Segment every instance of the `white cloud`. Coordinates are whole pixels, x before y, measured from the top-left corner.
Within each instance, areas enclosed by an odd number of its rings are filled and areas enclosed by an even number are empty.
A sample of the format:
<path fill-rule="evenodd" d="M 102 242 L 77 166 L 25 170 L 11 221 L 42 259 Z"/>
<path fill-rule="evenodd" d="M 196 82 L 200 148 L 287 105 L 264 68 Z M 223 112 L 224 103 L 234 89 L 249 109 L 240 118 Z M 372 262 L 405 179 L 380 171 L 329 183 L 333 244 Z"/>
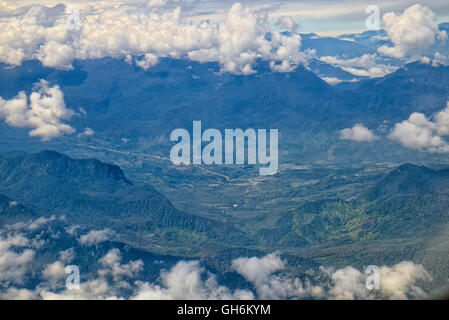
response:
<path fill-rule="evenodd" d="M 35 251 L 30 249 L 25 249 L 19 253 L 15 250 L 9 250 L 12 248 L 20 248 L 29 245 L 28 239 L 22 235 L 18 234 L 17 235 L 9 236 L 5 238 L 0 238 L 0 286 L 5 284 L 14 283 L 20 284 L 23 280 L 23 278 L 27 273 L 35 255 Z"/>
<path fill-rule="evenodd" d="M 410 115 L 408 119 L 396 124 L 389 136 L 391 139 L 399 142 L 407 148 L 424 150 L 433 153 L 449 153 L 449 144 L 442 138 L 449 135 L 449 101 L 446 108 L 434 115 L 430 120 L 424 114 L 416 112 Z"/>
<path fill-rule="evenodd" d="M 141 59 L 136 59 L 135 61 L 137 66 L 141 67 L 144 70 L 146 70 L 155 65 L 158 63 L 158 57 L 152 54 L 145 54 L 143 58 Z"/>
<path fill-rule="evenodd" d="M 371 299 L 381 298 L 386 299 L 397 299 L 420 298 L 426 297 L 424 291 L 416 285 L 420 281 L 431 281 L 430 277 L 426 270 L 421 266 L 408 261 L 401 262 L 391 267 L 383 266 L 379 268 L 380 289 L 372 291 L 367 289 L 366 282 L 368 275 L 352 267 L 336 269 L 321 267 L 319 273 L 311 273 L 303 280 L 283 274 L 276 274 L 284 269 L 285 265 L 277 252 L 261 258 L 239 258 L 233 261 L 232 267 L 246 279 L 254 285 L 259 299 L 323 298 L 340 300 Z"/>
<path fill-rule="evenodd" d="M 421 54 L 438 40 L 447 40 L 448 36 L 445 31 L 439 31 L 439 28 L 436 16 L 429 8 L 416 4 L 406 9 L 402 15 L 397 15 L 393 12 L 386 13 L 383 17 L 384 28 L 389 38 L 395 46 L 391 47 L 386 45 L 380 47 L 377 51 L 383 55 L 401 59 L 409 58 L 414 59 L 419 58 Z"/>
<path fill-rule="evenodd" d="M 299 25 L 292 17 L 288 16 L 282 16 L 280 17 L 279 17 L 276 23 L 279 26 L 284 28 L 288 31 L 295 33 L 298 31 Z"/>
<path fill-rule="evenodd" d="M 449 64 L 449 58 L 444 55 L 439 53 L 440 52 L 436 52 L 434 55 L 432 62 L 432 67 L 438 67 L 442 65 L 443 66 L 448 66 Z"/>
<path fill-rule="evenodd" d="M 9 230 L 25 232 L 31 231 L 35 231 L 40 229 L 44 226 L 57 219 L 56 216 L 53 215 L 47 218 L 43 217 L 42 217 L 32 220 L 18 222 L 10 225 L 5 225 L 5 228 Z"/>
<path fill-rule="evenodd" d="M 376 136 L 367 128 L 361 124 L 356 124 L 355 126 L 351 128 L 347 128 L 340 131 L 340 138 L 344 140 L 350 140 L 358 142 L 370 142 L 376 139 Z"/>
<path fill-rule="evenodd" d="M 167 0 L 151 0 L 148 2 L 148 6 L 151 7 L 163 6 L 164 5 L 167 3 Z"/>
<path fill-rule="evenodd" d="M 247 289 L 231 289 L 218 283 L 215 275 L 205 270 L 198 261 L 180 261 L 170 269 L 161 271 L 159 280 L 156 284 L 137 280 L 144 266 L 142 260 L 130 261 L 124 264 L 119 249 L 112 249 L 95 263 L 96 273 L 84 274 L 79 289 L 68 289 L 65 285 L 65 266 L 60 260 L 49 264 L 42 270 L 43 279 L 34 289 L 13 287 L 12 284 L 21 285 L 24 276 L 30 270 L 35 252 L 28 248 L 32 243 L 25 237 L 18 234 L 6 238 L 0 238 L 0 299 L 58 299 L 81 300 L 132 299 L 255 299 L 296 299 L 304 298 L 347 299 L 404 299 L 425 297 L 425 292 L 417 285 L 422 281 L 431 281 L 430 277 L 426 270 L 420 265 L 405 261 L 389 267 L 380 267 L 380 290 L 369 291 L 365 284 L 367 275 L 352 267 L 348 267 L 336 270 L 322 267 L 316 272 L 309 271 L 303 279 L 294 277 L 285 272 L 286 262 L 281 259 L 279 253 L 269 254 L 263 257 L 239 258 L 232 261 L 232 269 L 238 272 L 255 288 L 256 294 Z M 20 253 L 16 250 L 21 247 L 26 248 Z M 17 247 L 14 252 L 9 248 Z"/>
<path fill-rule="evenodd" d="M 98 272 L 98 277 L 87 281 L 81 282 L 80 289 L 75 290 L 65 289 L 59 291 L 45 288 L 45 284 L 41 284 L 35 291 L 43 299 L 86 300 L 103 299 L 123 299 L 124 297 L 119 294 L 120 289 L 133 289 L 134 292 L 130 298 L 139 300 L 168 299 L 254 299 L 253 294 L 247 290 L 237 290 L 233 293 L 226 287 L 218 285 L 214 275 L 208 273 L 200 266 L 198 261 L 193 261 L 189 262 L 183 261 L 178 262 L 174 267 L 167 271 L 161 271 L 160 277 L 161 281 L 161 285 L 141 281 L 137 281 L 135 286 L 132 281 L 143 267 L 143 263 L 141 260 L 131 261 L 127 264 L 122 264 L 119 249 L 112 249 L 102 258 L 98 262 L 102 267 Z"/>
<path fill-rule="evenodd" d="M 372 78 L 377 77 L 382 77 L 395 71 L 399 68 L 397 67 L 388 65 L 378 62 L 379 58 L 376 54 L 365 54 L 360 57 L 356 57 L 351 59 L 341 59 L 337 57 L 327 56 L 321 57 L 320 60 L 326 63 L 340 67 L 343 70 L 357 76 L 370 77 Z"/>
<path fill-rule="evenodd" d="M 249 281 L 256 284 L 263 282 L 267 279 L 268 276 L 275 272 L 282 270 L 284 267 L 284 261 L 282 261 L 278 253 L 273 253 L 261 258 L 254 257 L 250 258 L 238 258 L 232 262 L 232 268 L 234 269 L 243 276 Z"/>
<path fill-rule="evenodd" d="M 409 261 L 405 261 L 392 266 L 380 266 L 380 289 L 371 291 L 366 288 L 366 280 L 368 275 L 352 267 L 338 269 L 322 267 L 318 270 L 309 270 L 299 278 L 292 275 L 287 271 L 287 265 L 278 252 L 261 257 L 238 258 L 232 261 L 231 268 L 245 278 L 254 288 L 255 293 L 250 289 L 233 289 L 219 284 L 215 275 L 209 272 L 197 261 L 180 261 L 170 268 L 161 270 L 157 282 L 145 281 L 144 264 L 142 260 L 132 260 L 124 262 L 119 249 L 111 249 L 88 269 L 97 271 L 83 273 L 79 289 L 70 289 L 66 287 L 66 275 L 65 263 L 70 263 L 74 255 L 73 248 L 60 252 L 58 259 L 48 261 L 46 257 L 35 255 L 43 250 L 35 251 L 36 246 L 33 237 L 52 236 L 55 231 L 50 229 L 35 231 L 22 226 L 21 229 L 0 228 L 0 299 L 102 299 L 246 299 L 299 299 L 303 298 L 334 299 L 396 299 L 423 298 L 427 295 L 419 286 L 425 282 L 433 280 L 422 266 Z M 47 261 L 43 268 L 42 261 Z M 70 256 L 68 260 L 63 257 Z"/>
<path fill-rule="evenodd" d="M 332 85 L 336 85 L 343 82 L 356 82 L 360 81 L 356 79 L 346 80 L 342 80 L 335 77 L 322 77 L 320 78 L 329 84 Z"/>
<path fill-rule="evenodd" d="M 414 297 L 421 298 L 425 297 L 424 291 L 415 284 L 419 280 L 431 280 L 431 278 L 427 271 L 424 269 L 422 265 L 417 265 L 409 261 L 405 261 L 395 265 L 390 268 L 385 266 L 380 269 L 380 286 L 382 293 L 391 299 L 399 299 L 403 300 L 409 297 Z"/>
<path fill-rule="evenodd" d="M 13 15 L 0 19 L 0 61 L 14 65 L 19 65 L 25 60 L 38 59 L 46 66 L 67 69 L 73 68 L 71 64 L 74 59 L 90 59 L 106 57 L 123 58 L 129 63 L 134 56 L 136 64 L 145 69 L 155 65 L 160 57 L 177 57 L 186 56 L 193 60 L 203 62 L 210 61 L 219 62 L 223 71 L 238 74 L 254 74 L 253 66 L 258 58 L 269 62 L 274 71 L 287 72 L 294 70 L 298 64 L 307 62 L 308 56 L 300 52 L 301 38 L 298 34 L 287 36 L 275 31 L 269 32 L 267 14 L 262 11 L 255 12 L 237 3 L 230 8 L 223 22 L 202 21 L 195 24 L 182 16 L 181 7 L 172 9 L 172 4 L 165 6 L 163 1 L 159 6 L 150 5 L 145 11 L 133 5 L 102 6 L 84 6 L 81 15 L 81 19 L 78 30 L 68 30 L 64 15 L 58 16 L 44 23 L 40 17 L 52 9 L 34 5 L 31 9 L 23 9 L 23 15 Z M 295 29 L 294 21 L 284 16 L 279 22 Z"/>
<path fill-rule="evenodd" d="M 329 293 L 332 299 L 342 300 L 368 299 L 369 292 L 366 287 L 365 282 L 366 276 L 359 271 L 351 267 L 347 267 L 342 269 L 337 270 L 331 274 L 331 278 L 333 283 L 332 287 Z"/>
<path fill-rule="evenodd" d="M 324 270 L 329 273 L 332 280 L 331 288 L 329 292 L 329 298 L 340 300 L 369 299 L 377 298 L 390 299 L 395 299 L 424 298 L 425 294 L 423 290 L 416 285 L 420 281 L 430 281 L 431 277 L 422 266 L 409 261 L 404 261 L 390 267 L 386 266 L 380 267 L 379 280 L 379 290 L 367 290 L 366 285 L 367 275 L 352 267 L 348 267 L 334 271 Z"/>
<path fill-rule="evenodd" d="M 82 282 L 79 289 L 66 289 L 58 292 L 54 292 L 47 289 L 39 290 L 38 294 L 42 300 L 113 300 L 119 299 L 115 294 L 114 287 L 110 286 L 108 282 L 104 279 L 98 279 Z"/>
<path fill-rule="evenodd" d="M 5 292 L 0 292 L 0 299 L 5 300 L 36 300 L 38 297 L 35 291 L 26 289 L 18 289 L 14 287 L 10 287 L 12 288 L 8 288 Z"/>
<path fill-rule="evenodd" d="M 322 287 L 311 285 L 310 281 L 305 281 L 304 285 L 300 279 L 283 275 L 274 274 L 285 269 L 285 262 L 281 260 L 279 253 L 273 253 L 261 258 L 254 257 L 250 258 L 238 258 L 232 262 L 232 268 L 240 274 L 247 280 L 254 285 L 259 299 L 278 299 L 299 298 L 308 297 L 321 298 L 325 292 Z"/>
<path fill-rule="evenodd" d="M 0 97 L 0 118 L 5 119 L 5 122 L 11 126 L 18 127 L 26 127 L 33 128 L 28 135 L 32 136 L 38 136 L 45 140 L 59 136 L 65 133 L 70 134 L 76 130 L 61 121 L 68 119 L 73 115 L 73 111 L 66 108 L 63 93 L 59 86 L 50 87 L 45 80 L 42 80 L 36 84 L 34 90 L 29 97 L 22 91 L 16 97 L 9 100 L 5 100 Z"/>
<path fill-rule="evenodd" d="M 353 38 L 345 37 L 341 37 L 343 38 L 339 38 L 340 40 L 352 42 L 356 43 L 356 40 Z"/>
<path fill-rule="evenodd" d="M 340 83 L 344 81 L 334 77 L 322 77 L 321 79 L 325 81 L 329 84 L 331 85 L 335 85 Z"/>
<path fill-rule="evenodd" d="M 44 277 L 44 278 L 52 280 L 59 280 L 66 277 L 65 267 L 60 261 L 56 261 L 46 266 L 42 273 Z"/>
<path fill-rule="evenodd" d="M 206 274 L 207 278 L 203 281 L 202 277 L 206 271 L 200 266 L 198 261 L 179 261 L 170 271 L 161 272 L 161 276 L 162 286 L 152 284 L 148 283 L 138 282 L 139 288 L 134 298 L 138 300 L 173 299 L 203 299 L 253 299 L 254 297 L 252 293 L 246 290 L 237 290 L 233 293 L 226 287 L 218 285 L 215 276 L 211 274 Z"/>
<path fill-rule="evenodd" d="M 46 224 L 57 219 L 56 218 L 53 214 L 52 216 L 48 218 L 43 217 L 37 218 L 39 219 L 29 221 L 27 225 L 27 228 L 32 231 L 38 229 Z"/>
<path fill-rule="evenodd" d="M 267 40 L 266 36 L 267 30 L 267 19 L 266 15 L 258 15 L 245 8 L 240 4 L 236 3 L 231 8 L 228 13 L 226 20 L 216 26 L 216 36 L 212 37 L 212 41 L 208 48 L 202 48 L 189 52 L 188 56 L 193 60 L 201 62 L 219 61 L 222 66 L 223 71 L 234 73 L 251 74 L 256 72 L 252 67 L 255 60 L 259 58 L 270 61 L 270 65 L 273 71 L 282 72 L 289 72 L 295 69 L 299 63 L 307 61 L 308 57 L 299 51 L 301 43 L 301 37 L 295 34 L 291 36 L 285 36 L 278 32 L 272 31 L 270 35 L 272 40 Z M 207 24 L 199 27 L 202 28 L 211 28 Z"/>
<path fill-rule="evenodd" d="M 88 234 L 82 235 L 79 239 L 79 243 L 84 245 L 88 245 L 89 246 L 98 244 L 105 241 L 109 240 L 110 237 L 112 233 L 113 232 L 109 229 L 104 229 L 102 230 L 92 230 L 87 233 Z"/>
<path fill-rule="evenodd" d="M 79 289 L 71 289 L 65 288 L 61 290 L 52 290 L 43 283 L 36 289 L 37 293 L 42 299 L 47 300 L 104 300 L 123 299 L 118 293 L 122 288 L 132 289 L 132 285 L 129 280 L 135 278 L 142 269 L 143 263 L 141 260 L 131 261 L 126 264 L 122 264 L 122 257 L 119 249 L 111 249 L 104 257 L 98 260 L 98 264 L 102 267 L 97 271 L 98 277 L 87 281 L 81 282 Z M 50 274 L 50 279 L 54 281 L 54 275 L 58 275 L 64 270 L 58 261 L 47 267 L 44 271 Z M 53 272 L 48 272 L 49 266 L 52 266 Z M 49 284 L 54 286 L 54 283 Z"/>
<path fill-rule="evenodd" d="M 111 249 L 104 257 L 99 260 L 100 265 L 105 268 L 98 272 L 100 276 L 105 276 L 109 275 L 113 277 L 117 283 L 121 278 L 126 277 L 132 277 L 142 270 L 143 266 L 142 260 L 132 261 L 127 264 L 121 264 L 122 258 L 119 249 Z"/>
<path fill-rule="evenodd" d="M 81 226 L 79 225 L 73 225 L 66 227 L 65 230 L 68 234 L 73 236 L 77 235 L 79 229 L 81 229 Z"/>
<path fill-rule="evenodd" d="M 75 256 L 75 251 L 73 247 L 59 252 L 59 259 L 64 263 L 68 264 L 72 262 L 74 260 Z"/>
<path fill-rule="evenodd" d="M 74 69 L 71 64 L 74 55 L 72 47 L 66 44 L 62 44 L 56 41 L 49 41 L 41 46 L 39 50 L 38 57 L 44 66 L 70 70 L 70 69 Z"/>
<path fill-rule="evenodd" d="M 86 129 L 77 136 L 82 137 L 88 137 L 94 135 L 95 131 L 90 128 L 84 128 Z"/>

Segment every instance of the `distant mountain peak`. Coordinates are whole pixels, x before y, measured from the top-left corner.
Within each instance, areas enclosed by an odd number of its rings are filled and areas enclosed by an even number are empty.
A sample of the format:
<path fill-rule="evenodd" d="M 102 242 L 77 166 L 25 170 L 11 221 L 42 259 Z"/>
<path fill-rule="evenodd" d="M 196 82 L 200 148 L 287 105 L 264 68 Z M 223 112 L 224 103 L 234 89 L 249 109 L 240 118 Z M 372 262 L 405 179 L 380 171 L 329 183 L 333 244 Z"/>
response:
<path fill-rule="evenodd" d="M 52 150 L 44 150 L 34 154 L 28 154 L 11 158 L 6 157 L 2 160 L 8 162 L 7 169 L 2 175 L 14 174 L 27 175 L 29 178 L 36 177 L 36 175 L 69 180 L 74 180 L 80 183 L 85 183 L 90 180 L 103 181 L 114 181 L 127 184 L 132 184 L 125 176 L 121 168 L 115 165 L 106 163 L 94 158 L 88 159 L 74 159 L 70 157 Z"/>
<path fill-rule="evenodd" d="M 431 169 L 426 167 L 413 164 L 403 164 L 398 167 L 391 172 L 390 172 L 389 176 L 397 175 L 399 174 L 403 175 L 412 173 L 419 174 L 431 174 L 435 171 Z"/>
<path fill-rule="evenodd" d="M 437 171 L 426 167 L 412 164 L 404 164 L 394 169 L 374 185 L 369 192 L 369 198 L 374 199 L 380 196 L 389 196 L 401 194 L 425 194 L 431 192 L 436 181 L 440 178 L 442 178 L 441 171 Z"/>

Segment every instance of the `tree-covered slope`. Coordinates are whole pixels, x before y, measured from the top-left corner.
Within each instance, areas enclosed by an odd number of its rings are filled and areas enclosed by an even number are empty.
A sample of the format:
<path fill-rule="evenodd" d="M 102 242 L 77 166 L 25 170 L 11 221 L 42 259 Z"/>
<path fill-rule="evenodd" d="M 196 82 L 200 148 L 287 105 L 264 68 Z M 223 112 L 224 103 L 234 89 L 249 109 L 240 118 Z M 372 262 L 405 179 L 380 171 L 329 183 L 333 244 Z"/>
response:
<path fill-rule="evenodd" d="M 334 245 L 372 240 L 388 240 L 400 238 L 418 238 L 444 235 L 449 225 L 449 169 L 434 170 L 426 167 L 407 164 L 398 167 L 379 179 L 373 186 L 368 187 L 364 190 L 357 190 L 353 198 L 347 199 L 326 199 L 310 201 L 290 210 L 278 221 L 276 228 L 272 229 L 266 229 L 262 234 L 265 240 L 277 241 L 286 246 L 308 246 L 326 243 Z"/>
<path fill-rule="evenodd" d="M 145 246 L 145 239 L 157 242 L 166 243 L 168 247 L 192 242 L 192 245 L 219 243 L 225 245 L 247 245 L 251 242 L 243 233 L 231 225 L 179 211 L 163 196 L 148 185 L 135 184 L 128 180 L 120 168 L 94 159 L 80 160 L 71 158 L 53 151 L 43 151 L 36 154 L 23 154 L 3 155 L 0 159 L 0 191 L 31 207 L 42 215 L 65 215 L 71 222 L 104 228 L 110 228 Z"/>

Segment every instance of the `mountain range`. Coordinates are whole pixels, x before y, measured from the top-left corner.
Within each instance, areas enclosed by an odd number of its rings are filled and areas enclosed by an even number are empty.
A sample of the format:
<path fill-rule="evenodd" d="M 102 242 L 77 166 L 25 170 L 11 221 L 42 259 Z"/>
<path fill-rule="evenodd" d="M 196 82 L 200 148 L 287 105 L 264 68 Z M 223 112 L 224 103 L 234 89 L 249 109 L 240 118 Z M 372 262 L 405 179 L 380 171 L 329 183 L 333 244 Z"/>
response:
<path fill-rule="evenodd" d="M 50 256 L 55 259 L 62 250 L 73 248 L 77 253 L 75 262 L 86 271 L 97 272 L 89 266 L 117 246 L 128 260 L 145 259 L 145 275 L 155 281 L 163 268 L 170 268 L 181 260 L 199 259 L 230 286 L 248 282 L 229 268 L 237 257 L 261 257 L 280 251 L 289 271 L 299 277 L 320 266 L 344 268 L 350 265 L 361 269 L 368 265 L 393 265 L 405 260 L 422 264 L 437 283 L 446 283 L 449 264 L 447 248 L 449 217 L 449 164 L 446 153 L 432 153 L 425 149 L 409 149 L 388 137 L 396 125 L 417 111 L 433 121 L 432 115 L 446 107 L 449 97 L 449 67 L 416 61 L 402 65 L 394 59 L 381 60 L 398 69 L 382 77 L 357 76 L 321 59 L 327 55 L 346 60 L 366 54 L 374 55 L 381 44 L 390 45 L 383 31 L 329 38 L 302 34 L 302 49 L 316 49 L 315 57 L 290 73 L 273 73 L 265 61 L 257 61 L 254 75 L 238 75 L 221 72 L 219 63 L 195 63 L 185 57 L 159 59 L 158 64 L 146 70 L 119 59 L 107 58 L 74 61 L 72 70 L 61 70 L 45 67 L 37 61 L 27 61 L 15 68 L 0 63 L 0 98 L 13 99 L 22 90 L 29 96 L 42 78 L 62 90 L 66 107 L 74 112 L 72 117 L 65 119 L 77 132 L 47 140 L 29 136 L 29 128 L 11 126 L 11 122 L 0 123 L 0 230 L 0 234 L 25 225 L 37 241 L 49 242 L 51 249 L 36 251 L 43 257 L 37 262 L 44 266 Z M 204 129 L 279 129 L 279 173 L 262 178 L 253 165 L 173 165 L 169 158 L 171 146 L 170 133 L 179 127 L 190 131 L 194 120 L 201 120 Z M 358 123 L 371 131 L 374 137 L 365 141 L 342 139 L 342 130 L 353 128 Z M 92 231 L 108 236 L 99 243 L 82 244 L 81 237 Z M 51 221 L 51 232 L 43 235 L 28 225 L 36 221 Z M 449 54 L 447 45 L 428 50 Z M 330 85 L 328 77 L 343 81 Z M 449 30 L 449 24 L 441 24 L 440 29 Z"/>
<path fill-rule="evenodd" d="M 76 225 L 83 229 L 108 229 L 114 241 L 158 255 L 173 255 L 186 258 L 202 258 L 212 268 L 226 272 L 221 266 L 229 264 L 230 260 L 242 254 L 262 255 L 273 250 L 280 250 L 288 257 L 292 267 L 298 272 L 327 261 L 334 263 L 337 255 L 341 261 L 336 265 L 344 265 L 345 260 L 359 266 L 373 259 L 373 250 L 393 263 L 400 259 L 409 259 L 420 262 L 429 267 L 436 277 L 444 277 L 440 270 L 445 269 L 447 260 L 429 254 L 428 247 L 444 255 L 440 246 L 446 241 L 449 219 L 449 168 L 435 169 L 408 164 L 399 166 L 384 174 L 380 174 L 362 189 L 358 188 L 351 189 L 354 194 L 349 198 L 325 198 L 304 202 L 292 207 L 282 214 L 274 225 L 262 228 L 256 233 L 252 232 L 252 223 L 235 225 L 222 221 L 218 218 L 205 218 L 195 214 L 182 212 L 174 207 L 169 200 L 148 184 L 141 184 L 130 181 L 118 166 L 104 163 L 96 159 L 74 159 L 53 151 L 43 151 L 35 154 L 15 153 L 3 154 L 0 158 L 0 217 L 3 225 L 44 217 L 48 219 L 62 218 L 65 224 Z"/>

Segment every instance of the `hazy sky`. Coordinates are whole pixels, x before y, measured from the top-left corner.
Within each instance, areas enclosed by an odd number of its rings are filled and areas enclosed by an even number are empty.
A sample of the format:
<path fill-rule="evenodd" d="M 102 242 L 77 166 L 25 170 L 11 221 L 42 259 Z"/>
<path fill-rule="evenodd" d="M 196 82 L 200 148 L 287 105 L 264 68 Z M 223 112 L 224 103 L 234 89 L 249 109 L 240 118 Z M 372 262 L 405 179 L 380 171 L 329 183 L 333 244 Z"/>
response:
<path fill-rule="evenodd" d="M 412 0 L 376 1 L 376 0 L 295 0 L 280 1 L 266 0 L 246 0 L 241 2 L 249 6 L 258 7 L 266 7 L 271 8 L 271 12 L 270 16 L 274 18 L 285 15 L 292 16 L 301 25 L 300 32 L 312 32 L 330 34 L 338 34 L 343 32 L 364 31 L 365 25 L 365 21 L 368 15 L 365 11 L 368 5 L 378 5 L 381 15 L 387 12 L 394 11 L 401 12 L 408 7 L 417 3 L 427 6 L 436 13 L 440 22 L 449 21 L 449 0 L 426 0 L 422 1 Z M 205 0 L 201 1 L 193 1 L 196 3 L 195 12 L 201 14 L 201 13 L 216 12 L 213 14 L 206 14 L 212 18 L 217 17 L 217 13 L 226 10 L 230 5 L 237 1 L 229 0 Z"/>
<path fill-rule="evenodd" d="M 439 22 L 449 21 L 449 0 L 425 0 L 421 1 L 411 0 L 382 0 L 378 1 L 372 0 L 289 0 L 285 1 L 267 0 L 244 0 L 240 1 L 230 0 L 132 0 L 128 1 L 114 0 L 103 1 L 95 0 L 0 0 L 0 12 L 3 13 L 15 8 L 35 4 L 41 4 L 49 6 L 59 3 L 82 6 L 86 4 L 92 4 L 96 6 L 113 6 L 123 4 L 133 4 L 142 5 L 151 2 L 167 1 L 170 6 L 181 6 L 185 15 L 193 16 L 193 21 L 199 21 L 203 19 L 220 20 L 233 3 L 240 2 L 247 6 L 263 9 L 269 9 L 272 20 L 284 15 L 292 16 L 300 26 L 299 32 L 313 32 L 332 35 L 348 32 L 364 31 L 365 21 L 368 16 L 365 10 L 368 5 L 378 5 L 381 15 L 390 11 L 402 12 L 406 8 L 417 3 L 427 6 L 437 14 Z"/>

